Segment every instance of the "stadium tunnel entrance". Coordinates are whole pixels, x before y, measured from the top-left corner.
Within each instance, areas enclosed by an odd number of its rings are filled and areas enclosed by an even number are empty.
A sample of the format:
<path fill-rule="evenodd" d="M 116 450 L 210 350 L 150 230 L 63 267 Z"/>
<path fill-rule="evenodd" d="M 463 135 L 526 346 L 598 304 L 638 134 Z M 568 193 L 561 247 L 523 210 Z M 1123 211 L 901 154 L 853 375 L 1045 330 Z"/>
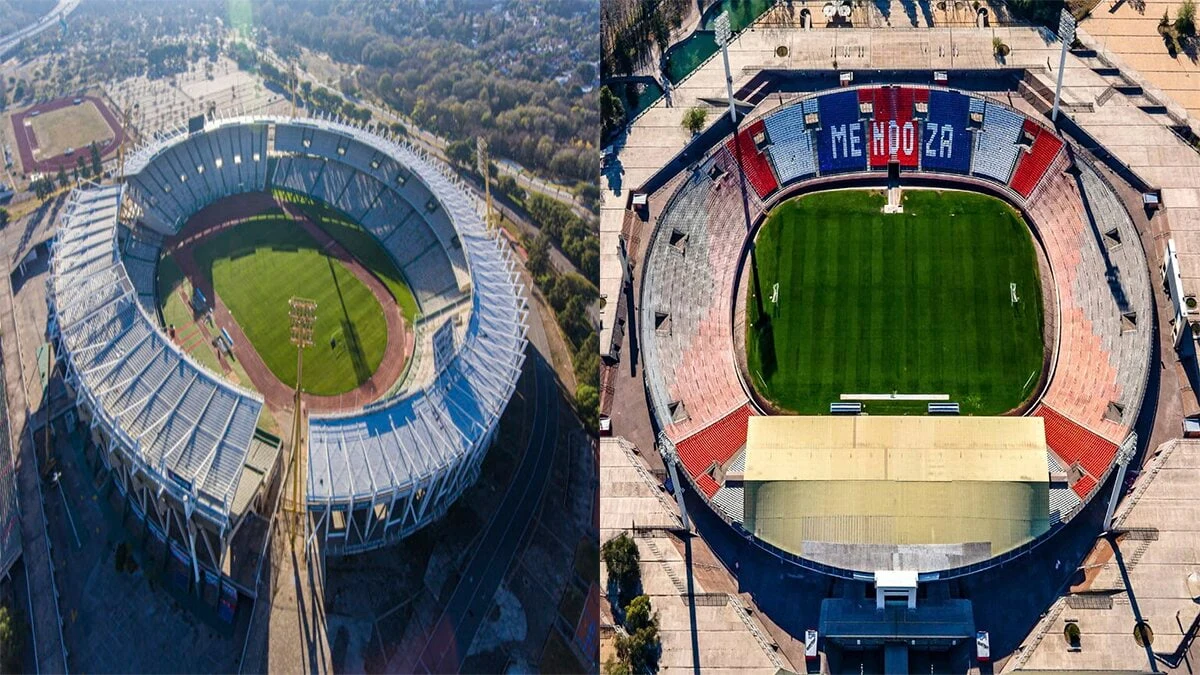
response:
<path fill-rule="evenodd" d="M 819 635 L 823 640 L 830 673 L 880 672 L 889 673 L 925 672 L 967 672 L 974 653 L 972 640 L 975 636 L 972 601 L 950 597 L 948 585 L 920 583 L 916 572 L 883 571 L 841 584 L 840 593 L 822 601 L 820 610 Z"/>

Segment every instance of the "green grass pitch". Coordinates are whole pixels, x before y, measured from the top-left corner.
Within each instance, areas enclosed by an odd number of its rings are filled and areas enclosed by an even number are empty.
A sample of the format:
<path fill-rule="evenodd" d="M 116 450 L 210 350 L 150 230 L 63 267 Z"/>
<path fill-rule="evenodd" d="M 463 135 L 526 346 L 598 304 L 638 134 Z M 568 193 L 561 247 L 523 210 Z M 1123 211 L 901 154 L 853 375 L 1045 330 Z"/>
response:
<path fill-rule="evenodd" d="M 1016 408 L 1032 393 L 1043 363 L 1043 307 L 1034 241 L 1021 217 L 1005 203 L 991 197 L 968 192 L 917 190 L 904 192 L 904 214 L 882 214 L 885 197 L 879 192 L 853 190 L 818 193 L 789 201 L 774 209 L 756 239 L 757 284 L 751 279 L 747 308 L 747 360 L 753 387 L 778 407 L 799 414 L 825 414 L 842 393 L 948 394 L 966 414 L 993 415 Z M 865 411 L 878 414 L 924 413 L 926 403 L 866 402 Z M 1016 283 L 1019 303 L 1011 303 L 1010 283 Z M 772 303 L 774 284 L 778 283 L 778 300 Z"/>
<path fill-rule="evenodd" d="M 382 281 L 396 301 L 406 322 L 410 325 L 414 325 L 418 309 L 415 296 L 391 257 L 376 238 L 343 212 L 307 196 L 276 188 L 274 194 L 277 200 L 293 202 L 331 237 L 343 246 L 362 264 Z"/>
<path fill-rule="evenodd" d="M 290 342 L 289 298 L 299 296 L 317 301 L 317 321 L 314 327 L 314 346 L 306 351 L 304 362 L 304 390 L 317 395 L 334 395 L 351 391 L 369 379 L 381 362 L 387 341 L 387 326 L 380 305 L 368 288 L 342 265 L 319 249 L 316 241 L 280 211 L 269 211 L 200 241 L 193 250 L 194 259 L 271 371 L 287 386 L 295 385 L 296 349 Z"/>

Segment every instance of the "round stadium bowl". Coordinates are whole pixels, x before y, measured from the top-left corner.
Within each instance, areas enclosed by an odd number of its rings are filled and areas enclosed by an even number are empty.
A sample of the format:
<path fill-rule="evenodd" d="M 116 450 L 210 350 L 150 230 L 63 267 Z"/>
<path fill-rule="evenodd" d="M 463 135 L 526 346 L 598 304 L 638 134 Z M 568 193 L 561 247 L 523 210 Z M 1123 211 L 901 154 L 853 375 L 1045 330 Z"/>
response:
<path fill-rule="evenodd" d="M 129 495 L 134 513 L 199 575 L 200 566 L 219 573 L 228 567 L 230 541 L 251 512 L 268 510 L 266 487 L 280 469 L 279 445 L 255 431 L 263 397 L 228 383 L 193 360 L 165 335 L 157 319 L 156 264 L 163 242 L 204 206 L 231 195 L 280 188 L 318 199 L 354 217 L 387 251 L 417 297 L 416 348 L 400 381 L 378 400 L 354 409 L 308 416 L 304 495 L 309 541 L 328 554 L 348 554 L 385 546 L 438 519 L 479 475 L 480 466 L 521 373 L 525 352 L 525 303 L 515 264 L 504 245 L 486 228 L 468 191 L 447 167 L 396 138 L 332 120 L 265 117 L 210 120 L 200 130 L 177 130 L 132 151 L 124 163 L 122 184 L 75 190 L 63 211 L 54 245 L 50 284 L 51 330 L 65 358 L 68 382 L 120 491 Z"/>
<path fill-rule="evenodd" d="M 1042 123 L 983 95 L 936 87 L 873 85 L 809 93 L 739 122 L 737 133 L 717 142 L 701 159 L 690 164 L 661 211 L 641 265 L 640 340 L 645 385 L 661 451 L 712 510 L 749 541 L 806 568 L 845 578 L 893 566 L 950 577 L 970 574 L 1020 556 L 1058 532 L 1102 491 L 1101 487 L 1137 443 L 1133 430 L 1146 388 L 1153 335 L 1152 306 L 1150 273 L 1137 231 L 1115 188 L 1098 168 Z M 752 285 L 751 244 L 772 209 L 799 194 L 853 188 L 887 189 L 898 178 L 905 189 L 963 190 L 991 195 L 1011 205 L 1026 220 L 1037 247 L 1045 302 L 1045 363 L 1027 400 L 997 423 L 1019 416 L 1032 420 L 1044 442 L 1044 472 L 1006 494 L 1035 494 L 1026 529 L 997 542 L 961 540 L 923 544 L 888 539 L 890 513 L 827 513 L 789 497 L 768 505 L 755 495 L 783 493 L 765 488 L 761 465 L 747 464 L 747 441 L 752 419 L 766 414 L 746 367 L 747 287 Z M 798 531 L 825 517 L 820 536 L 783 538 L 764 534 L 762 523 L 783 518 Z M 954 480 L 958 466 L 949 463 L 938 478 Z M 773 289 L 764 285 L 758 297 L 769 297 Z"/>

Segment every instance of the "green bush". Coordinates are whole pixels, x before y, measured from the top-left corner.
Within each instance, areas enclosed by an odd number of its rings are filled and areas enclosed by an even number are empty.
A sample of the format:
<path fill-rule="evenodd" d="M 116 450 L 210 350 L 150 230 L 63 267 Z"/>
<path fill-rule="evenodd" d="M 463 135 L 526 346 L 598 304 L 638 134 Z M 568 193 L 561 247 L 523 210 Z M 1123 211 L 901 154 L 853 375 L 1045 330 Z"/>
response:
<path fill-rule="evenodd" d="M 685 112 L 681 123 L 684 128 L 694 135 L 699 133 L 704 127 L 707 120 L 707 109 L 699 107 L 692 107 Z"/>

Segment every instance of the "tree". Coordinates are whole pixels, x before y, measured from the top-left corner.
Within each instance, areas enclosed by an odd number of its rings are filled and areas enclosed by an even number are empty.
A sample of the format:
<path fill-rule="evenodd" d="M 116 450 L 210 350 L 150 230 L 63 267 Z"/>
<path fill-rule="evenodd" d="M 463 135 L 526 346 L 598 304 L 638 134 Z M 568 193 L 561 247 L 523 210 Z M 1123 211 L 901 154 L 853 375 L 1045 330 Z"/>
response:
<path fill-rule="evenodd" d="M 64 168 L 60 166 L 58 171 L 57 178 L 57 182 L 60 188 L 65 189 L 69 184 L 69 179 L 66 173 Z"/>
<path fill-rule="evenodd" d="M 82 155 L 77 157 L 77 170 L 79 173 L 85 180 L 90 178 L 91 172 L 89 165 Z"/>
<path fill-rule="evenodd" d="M 576 390 L 576 402 L 580 417 L 586 429 L 593 430 L 598 428 L 599 396 L 597 389 L 593 384 L 585 383 L 579 383 Z"/>
<path fill-rule="evenodd" d="M 32 187 L 36 197 L 40 200 L 45 200 L 53 190 L 53 181 L 47 177 L 43 176 L 32 182 Z"/>
<path fill-rule="evenodd" d="M 656 621 L 650 625 L 625 636 L 618 637 L 616 644 L 618 658 L 624 663 L 628 664 L 629 672 L 638 673 L 653 672 L 660 649 L 660 641 Z"/>
<path fill-rule="evenodd" d="M 549 237 L 546 232 L 542 231 L 534 238 L 526 244 L 527 258 L 526 266 L 532 275 L 536 278 L 541 276 L 550 271 L 549 247 L 550 246 Z"/>
<path fill-rule="evenodd" d="M 650 598 L 644 594 L 633 598 L 625 608 L 624 627 L 628 636 L 619 636 L 616 643 L 617 655 L 620 664 L 625 666 L 629 672 L 638 673 L 653 672 L 660 652 L 660 640 L 657 614 L 653 611 Z"/>
<path fill-rule="evenodd" d="M 376 89 L 379 94 L 385 96 L 389 94 L 394 87 L 392 76 L 388 73 L 385 72 L 379 76 L 377 83 Z"/>
<path fill-rule="evenodd" d="M 699 133 L 704 127 L 707 119 L 707 110 L 698 106 L 688 109 L 684 114 L 682 124 L 684 128 L 694 135 Z"/>
<path fill-rule="evenodd" d="M 614 131 L 624 122 L 625 114 L 624 106 L 619 97 L 614 94 L 608 86 L 602 86 L 599 94 L 602 125 L 602 135 L 607 136 Z"/>
<path fill-rule="evenodd" d="M 0 228 L 5 227 L 8 223 L 10 219 L 10 214 L 5 208 L 0 208 Z"/>
<path fill-rule="evenodd" d="M 1061 11 L 1064 7 L 1064 0 L 1009 0 L 1007 6 L 1015 17 L 1056 29 Z"/>
<path fill-rule="evenodd" d="M 633 633 L 644 628 L 657 624 L 657 616 L 653 613 L 650 597 L 644 594 L 636 597 L 630 602 L 626 609 L 624 625 L 628 632 Z"/>
<path fill-rule="evenodd" d="M 1183 0 L 1177 12 L 1175 23 L 1175 29 L 1181 37 L 1190 37 L 1195 35 L 1196 29 L 1195 24 L 1196 8 L 1194 0 Z"/>
<path fill-rule="evenodd" d="M 458 140 L 447 144 L 445 151 L 447 158 L 452 162 L 464 167 L 474 167 L 475 163 L 475 145 L 473 140 Z"/>
<path fill-rule="evenodd" d="M 92 174 L 98 177 L 100 177 L 102 173 L 102 161 L 98 146 L 94 141 L 90 145 L 90 151 L 92 167 Z"/>
<path fill-rule="evenodd" d="M 635 542 L 628 534 L 624 532 L 604 543 L 601 548 L 601 557 L 607 567 L 611 581 L 616 583 L 618 591 L 618 598 L 628 594 L 632 594 L 640 583 L 640 552 Z"/>
<path fill-rule="evenodd" d="M 632 675 L 632 672 L 629 667 L 628 664 L 618 660 L 614 657 L 610 657 L 604 664 L 604 671 L 605 675 Z"/>

